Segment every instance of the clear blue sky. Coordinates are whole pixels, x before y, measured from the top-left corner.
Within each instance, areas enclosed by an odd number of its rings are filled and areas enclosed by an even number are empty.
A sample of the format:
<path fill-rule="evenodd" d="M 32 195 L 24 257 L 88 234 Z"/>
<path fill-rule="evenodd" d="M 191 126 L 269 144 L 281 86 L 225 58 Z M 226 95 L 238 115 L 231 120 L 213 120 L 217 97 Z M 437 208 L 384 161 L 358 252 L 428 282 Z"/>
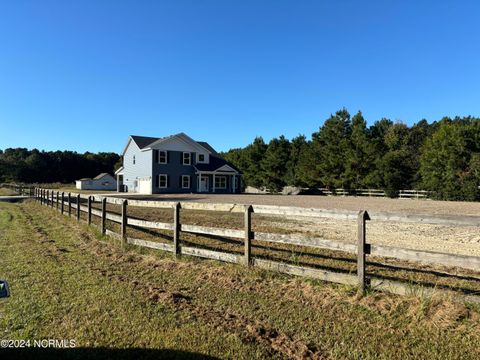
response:
<path fill-rule="evenodd" d="M 74 1 L 0 0 L 0 149 L 15 147 L 85 151 L 121 151 L 129 134 L 161 136 L 183 131 L 198 140 L 208 141 L 219 150 L 245 146 L 258 134 L 266 140 L 283 134 L 290 138 L 300 133 L 310 136 L 330 114 L 345 106 L 351 113 L 361 110 L 370 124 L 384 116 L 411 124 L 425 118 L 431 122 L 445 116 L 480 115 L 480 1 L 348 1 L 218 0 L 124 1 L 80 0 Z"/>

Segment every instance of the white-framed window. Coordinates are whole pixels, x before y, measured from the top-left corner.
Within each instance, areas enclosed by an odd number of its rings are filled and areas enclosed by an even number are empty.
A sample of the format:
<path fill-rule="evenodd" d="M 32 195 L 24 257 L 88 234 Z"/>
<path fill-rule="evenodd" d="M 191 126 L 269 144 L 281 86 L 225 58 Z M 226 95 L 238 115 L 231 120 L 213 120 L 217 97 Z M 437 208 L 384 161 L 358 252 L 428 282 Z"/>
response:
<path fill-rule="evenodd" d="M 225 176 L 221 176 L 217 175 L 215 178 L 215 188 L 218 189 L 226 189 L 227 177 Z"/>
<path fill-rule="evenodd" d="M 182 159 L 183 161 L 182 160 L 183 165 L 191 165 L 191 153 L 189 152 L 183 152 L 183 156 Z"/>
<path fill-rule="evenodd" d="M 159 150 L 158 153 L 158 163 L 161 164 L 167 164 L 168 162 L 168 156 L 167 151 L 161 150 Z"/>
<path fill-rule="evenodd" d="M 190 176 L 188 175 L 182 175 L 182 179 L 181 177 L 182 183 L 182 188 L 185 189 L 190 188 Z"/>
<path fill-rule="evenodd" d="M 164 174 L 160 174 L 159 176 L 158 174 L 158 187 L 161 188 L 167 188 L 168 186 L 168 175 Z"/>

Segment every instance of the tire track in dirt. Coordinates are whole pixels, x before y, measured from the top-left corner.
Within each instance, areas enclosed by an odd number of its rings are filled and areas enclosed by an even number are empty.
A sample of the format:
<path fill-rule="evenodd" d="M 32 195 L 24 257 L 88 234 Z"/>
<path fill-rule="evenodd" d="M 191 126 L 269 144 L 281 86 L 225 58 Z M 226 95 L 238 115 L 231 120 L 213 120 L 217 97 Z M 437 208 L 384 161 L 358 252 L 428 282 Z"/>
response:
<path fill-rule="evenodd" d="M 108 271 L 94 266 L 90 269 L 114 281 L 122 283 L 129 282 L 134 290 L 140 292 L 151 303 L 161 303 L 184 313 L 189 321 L 199 321 L 215 328 L 235 334 L 246 343 L 253 342 L 261 343 L 271 355 L 277 354 L 283 357 L 293 359 L 327 359 L 314 345 L 303 342 L 263 324 L 231 311 L 225 311 L 201 304 L 195 303 L 194 297 L 180 292 L 170 291 L 156 285 L 136 280 L 132 280 L 122 274 L 121 267 L 127 264 L 143 266 L 141 255 L 123 254 L 112 252 L 110 247 L 103 246 L 88 249 L 98 256 L 108 257 L 114 264 L 115 271 Z M 159 263 L 158 267 L 163 266 Z"/>
<path fill-rule="evenodd" d="M 111 270 L 107 270 L 97 267 L 93 261 L 85 262 L 91 270 L 103 276 L 120 283 L 130 282 L 134 290 L 142 293 L 148 302 L 164 304 L 184 313 L 189 321 L 194 320 L 202 322 L 215 328 L 235 334 L 246 343 L 253 342 L 261 343 L 271 355 L 279 355 L 286 358 L 295 359 L 327 359 L 315 346 L 293 338 L 259 322 L 229 311 L 225 312 L 202 304 L 194 303 L 193 297 L 179 292 L 173 292 L 159 287 L 155 285 L 137 280 L 131 280 L 122 273 L 122 266 L 147 266 L 142 263 L 142 255 L 121 252 L 109 244 L 102 243 L 75 223 L 63 222 L 60 225 L 70 232 L 75 232 L 83 244 L 78 249 L 82 251 L 86 250 L 94 255 L 103 257 L 112 263 Z M 34 218 L 21 208 L 26 221 L 40 236 L 42 243 L 48 244 L 50 249 L 59 254 L 60 250 L 55 251 L 56 245 L 54 241 L 49 239 L 48 231 L 41 224 L 37 224 Z M 162 267 L 159 263 L 157 267 Z"/>

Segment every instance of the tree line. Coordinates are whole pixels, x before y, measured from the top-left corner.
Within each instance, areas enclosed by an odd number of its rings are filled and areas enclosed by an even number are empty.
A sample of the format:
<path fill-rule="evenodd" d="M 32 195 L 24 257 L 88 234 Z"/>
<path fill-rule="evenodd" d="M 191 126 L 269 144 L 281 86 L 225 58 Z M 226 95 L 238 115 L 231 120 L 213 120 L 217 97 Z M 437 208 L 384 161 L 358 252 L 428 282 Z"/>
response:
<path fill-rule="evenodd" d="M 61 183 L 70 183 L 81 178 L 90 177 L 94 177 L 103 172 L 107 172 L 112 174 L 114 169 L 120 158 L 118 154 L 109 152 L 92 153 L 88 152 L 81 154 L 71 151 L 54 151 L 48 152 L 35 149 L 31 150 L 24 148 L 9 148 L 4 150 L 0 150 L 0 182 L 44 183 L 60 182 Z"/>
<path fill-rule="evenodd" d="M 480 119 L 472 117 L 456 117 L 452 119 L 447 117 L 432 123 L 422 120 L 411 126 L 383 118 L 368 127 L 362 113 L 358 112 L 352 117 L 346 109 L 341 109 L 327 119 L 322 126 L 307 139 L 303 134 L 290 140 L 282 136 L 272 139 L 267 145 L 261 137 L 257 137 L 246 147 L 232 149 L 222 155 L 243 172 L 245 184 L 255 187 L 262 187 L 278 193 L 285 185 L 313 188 L 325 187 L 329 188 L 358 189 L 367 188 L 384 189 L 388 196 L 395 197 L 401 189 L 430 190 L 434 198 L 449 200 L 480 200 Z"/>

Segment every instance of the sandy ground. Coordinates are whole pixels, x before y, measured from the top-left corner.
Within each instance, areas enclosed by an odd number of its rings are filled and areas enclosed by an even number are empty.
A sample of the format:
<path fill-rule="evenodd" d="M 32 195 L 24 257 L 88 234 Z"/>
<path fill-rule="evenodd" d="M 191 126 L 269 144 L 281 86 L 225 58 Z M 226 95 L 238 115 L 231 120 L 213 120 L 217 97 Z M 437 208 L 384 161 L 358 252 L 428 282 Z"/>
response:
<path fill-rule="evenodd" d="M 307 195 L 289 196 L 276 195 L 242 194 L 235 195 L 231 194 L 180 194 L 158 195 L 142 195 L 111 193 L 113 195 L 138 199 L 160 200 L 171 201 L 186 201 L 209 202 L 288 206 L 294 206 L 312 208 L 380 211 L 385 211 L 399 213 L 419 214 L 464 215 L 480 216 L 480 202 L 461 202 L 406 199 L 372 198 L 374 197 L 355 197 L 311 196 Z"/>
<path fill-rule="evenodd" d="M 382 211 L 409 214 L 451 215 L 461 215 L 480 216 L 480 202 L 457 202 L 409 199 L 398 199 L 359 197 L 292 196 L 270 195 L 249 195 L 193 194 L 153 195 L 149 196 L 127 194 L 130 198 L 172 201 L 189 201 L 272 205 L 332 209 Z M 414 249 L 476 256 L 480 256 L 480 227 L 460 227 L 373 221 L 367 224 L 367 242 L 374 244 L 380 244 Z M 357 235 L 357 229 L 354 221 L 343 221 L 327 219 L 291 218 L 286 221 L 281 221 L 277 218 L 272 218 L 272 222 L 276 227 L 313 235 L 327 239 L 351 243 L 355 243 Z"/>

